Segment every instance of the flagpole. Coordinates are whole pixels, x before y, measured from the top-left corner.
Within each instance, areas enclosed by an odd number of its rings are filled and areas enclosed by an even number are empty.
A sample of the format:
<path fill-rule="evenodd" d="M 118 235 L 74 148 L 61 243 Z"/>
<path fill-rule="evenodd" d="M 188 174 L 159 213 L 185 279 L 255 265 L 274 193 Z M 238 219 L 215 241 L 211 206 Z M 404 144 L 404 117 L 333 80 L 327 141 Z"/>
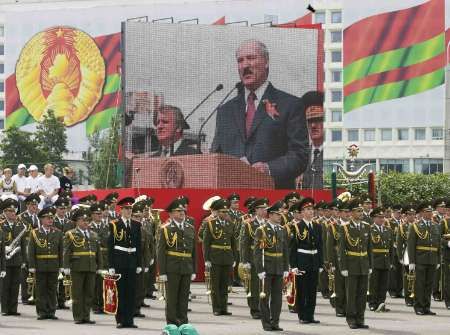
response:
<path fill-rule="evenodd" d="M 444 148 L 443 173 L 450 173 L 450 41 L 446 47 L 446 63 L 444 68 L 445 74 L 445 97 L 444 108 L 445 112 L 444 121 Z"/>

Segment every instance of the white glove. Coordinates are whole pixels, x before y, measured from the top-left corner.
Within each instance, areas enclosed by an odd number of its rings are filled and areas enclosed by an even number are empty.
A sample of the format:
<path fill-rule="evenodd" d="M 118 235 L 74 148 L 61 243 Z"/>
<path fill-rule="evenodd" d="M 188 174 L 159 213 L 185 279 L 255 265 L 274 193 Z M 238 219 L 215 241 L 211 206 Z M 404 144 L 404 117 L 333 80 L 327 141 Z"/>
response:
<path fill-rule="evenodd" d="M 243 265 L 244 269 L 249 270 L 251 270 L 251 264 L 249 263 L 244 263 Z"/>
<path fill-rule="evenodd" d="M 283 277 L 284 279 L 288 277 L 289 273 L 288 271 L 284 271 L 283 273 Z"/>
<path fill-rule="evenodd" d="M 71 273 L 70 268 L 65 268 L 64 270 L 64 274 L 68 276 L 69 274 L 70 276 L 70 271 Z"/>
<path fill-rule="evenodd" d="M 258 278 L 261 280 L 265 279 L 266 273 L 264 272 L 260 273 L 258 273 Z"/>
<path fill-rule="evenodd" d="M 400 262 L 399 263 L 402 265 L 404 265 L 404 263 L 402 259 L 398 261 Z M 391 265 L 392 265 L 392 264 L 391 263 Z"/>
<path fill-rule="evenodd" d="M 0 271 L 0 278 L 2 278 L 6 277 L 6 271 L 2 271 L 1 273 Z"/>
<path fill-rule="evenodd" d="M 205 264 L 205 268 L 210 269 L 212 265 L 210 261 L 206 261 Z"/>
<path fill-rule="evenodd" d="M 331 268 L 332 273 L 333 271 L 334 273 L 336 269 L 333 265 Z"/>
<path fill-rule="evenodd" d="M 438 270 L 440 268 L 440 264 L 439 262 L 436 266 L 436 270 Z"/>
<path fill-rule="evenodd" d="M 28 272 L 29 270 L 29 272 L 34 274 L 36 271 L 36 269 L 34 268 L 29 268 Z"/>
<path fill-rule="evenodd" d="M 149 268 L 147 267 L 144 268 L 144 273 L 147 273 L 149 270 Z"/>
<path fill-rule="evenodd" d="M 113 276 L 114 274 L 115 276 L 115 269 L 114 268 L 110 268 L 108 271 L 109 275 Z"/>
<path fill-rule="evenodd" d="M 26 269 L 26 263 L 22 263 L 21 268 L 22 269 Z"/>
<path fill-rule="evenodd" d="M 322 273 L 324 269 L 321 267 L 319 269 L 319 273 Z"/>
<path fill-rule="evenodd" d="M 140 274 L 142 271 L 142 267 L 137 267 L 136 270 L 136 274 Z"/>
<path fill-rule="evenodd" d="M 415 271 L 415 264 L 409 264 L 409 269 L 410 273 L 411 271 Z"/>
<path fill-rule="evenodd" d="M 448 247 L 449 249 L 450 247 L 450 240 L 447 245 Z"/>
<path fill-rule="evenodd" d="M 233 269 L 236 265 L 236 262 L 233 262 L 232 267 Z"/>
<path fill-rule="evenodd" d="M 292 271 L 291 272 L 295 273 L 293 274 L 298 274 L 298 268 L 294 268 L 290 270 Z"/>
<path fill-rule="evenodd" d="M 167 282 L 168 278 L 167 280 L 167 275 L 159 275 L 159 280 L 162 282 Z"/>
<path fill-rule="evenodd" d="M 191 274 L 191 281 L 194 281 L 196 278 L 196 274 Z"/>
<path fill-rule="evenodd" d="M 369 268 L 369 275 L 372 274 L 372 270 L 373 269 Z"/>
<path fill-rule="evenodd" d="M 342 270 L 341 273 L 342 276 L 344 277 L 348 277 L 348 270 Z"/>
<path fill-rule="evenodd" d="M 150 261 L 150 265 L 151 267 L 154 263 L 154 259 L 151 259 Z"/>
<path fill-rule="evenodd" d="M 64 274 L 64 268 L 60 268 L 59 271 L 60 274 Z"/>

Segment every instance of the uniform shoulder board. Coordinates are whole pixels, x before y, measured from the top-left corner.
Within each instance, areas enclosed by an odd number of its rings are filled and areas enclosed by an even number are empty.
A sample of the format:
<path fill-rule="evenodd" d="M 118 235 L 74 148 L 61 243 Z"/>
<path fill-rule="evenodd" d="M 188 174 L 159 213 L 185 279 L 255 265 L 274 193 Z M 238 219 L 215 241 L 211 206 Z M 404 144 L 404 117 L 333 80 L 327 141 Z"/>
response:
<path fill-rule="evenodd" d="M 351 223 L 349 222 L 350 221 L 341 223 L 341 226 L 347 226 Z"/>
<path fill-rule="evenodd" d="M 36 232 L 39 231 L 39 228 L 33 228 L 35 229 L 31 229 Z M 52 227 L 55 228 L 57 227 Z"/>
<path fill-rule="evenodd" d="M 189 226 L 193 227 L 193 223 L 188 221 L 184 222 Z"/>
<path fill-rule="evenodd" d="M 109 224 L 116 225 L 118 223 L 118 219 L 114 219 L 110 221 Z"/>

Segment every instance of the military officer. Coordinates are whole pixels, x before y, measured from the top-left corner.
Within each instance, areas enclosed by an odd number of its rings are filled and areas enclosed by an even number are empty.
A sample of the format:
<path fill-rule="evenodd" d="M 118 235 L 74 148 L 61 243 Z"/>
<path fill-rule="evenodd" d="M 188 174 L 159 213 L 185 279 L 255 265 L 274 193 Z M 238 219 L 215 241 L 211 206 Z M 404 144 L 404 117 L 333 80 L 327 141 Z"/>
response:
<path fill-rule="evenodd" d="M 372 200 L 369 195 L 364 195 L 361 197 L 363 200 L 363 213 L 362 220 L 367 223 L 372 224 L 372 219 L 370 216 L 370 214 L 372 210 Z"/>
<path fill-rule="evenodd" d="M 288 238 L 286 230 L 281 227 L 281 209 L 283 205 L 283 201 L 278 201 L 267 209 L 268 215 L 268 219 L 265 224 L 256 229 L 255 236 L 255 259 L 256 271 L 261 282 L 260 289 L 260 302 L 261 318 L 263 329 L 267 331 L 280 331 L 284 330 L 279 326 L 279 319 L 281 311 L 282 301 L 283 278 L 287 278 L 289 269 L 289 253 Z"/>
<path fill-rule="evenodd" d="M 131 219 L 133 201 L 135 200 L 131 197 L 125 197 L 116 204 L 120 207 L 120 216 L 116 219 L 112 220 L 110 226 L 110 232 L 108 244 L 108 263 L 110 267 L 109 271 L 109 275 L 120 274 L 121 278 L 118 282 L 118 287 L 119 303 L 116 318 L 117 328 L 137 328 L 133 319 L 135 311 L 136 293 L 136 275 L 142 272 L 141 232 L 140 223 Z"/>
<path fill-rule="evenodd" d="M 397 245 L 398 244 L 394 243 L 394 255 L 391 268 L 389 271 L 389 279 L 388 277 L 389 285 L 388 287 L 390 296 L 394 298 L 403 298 L 403 289 L 402 270 L 402 266 L 396 252 Z M 391 207 L 392 209 L 392 217 L 388 218 L 389 224 L 393 234 L 395 235 L 401 222 L 401 216 L 402 208 L 400 204 L 396 204 Z"/>
<path fill-rule="evenodd" d="M 178 326 L 188 323 L 188 318 L 187 314 L 190 285 L 191 281 L 195 280 L 196 274 L 196 247 L 195 230 L 193 226 L 185 220 L 186 214 L 185 203 L 176 198 L 166 209 L 170 217 L 168 221 L 163 225 L 159 231 L 157 258 L 159 266 L 159 280 L 163 282 L 165 287 L 166 309 L 166 320 L 168 324 L 174 324 Z"/>
<path fill-rule="evenodd" d="M 364 323 L 364 315 L 367 299 L 368 275 L 372 273 L 371 262 L 371 251 L 370 224 L 366 222 L 362 221 L 363 213 L 363 202 L 358 198 L 352 198 L 348 204 L 348 208 L 351 212 L 351 216 L 350 221 L 342 223 L 339 230 L 339 252 L 341 273 L 346 279 L 346 319 L 348 324 L 351 329 L 356 329 L 361 328 L 366 329 L 370 327 Z"/>
<path fill-rule="evenodd" d="M 446 208 L 446 202 L 444 198 L 438 198 L 433 201 L 433 206 L 436 211 L 433 216 L 432 219 L 433 224 L 441 226 L 441 231 L 444 229 L 443 220 L 445 216 Z M 441 265 L 436 271 L 433 285 L 433 299 L 436 301 L 443 301 L 443 294 L 442 290 L 441 290 L 443 286 L 441 282 L 442 278 L 442 272 L 443 270 Z M 442 265 L 443 259 L 442 261 L 443 253 L 441 253 L 441 258 L 438 262 Z"/>
<path fill-rule="evenodd" d="M 54 224 L 56 228 L 60 229 L 63 233 L 65 233 L 70 230 L 76 228 L 75 223 L 73 220 L 68 219 L 66 214 L 67 214 L 70 204 L 69 200 L 66 199 L 68 198 L 59 197 L 55 202 L 53 207 L 55 208 Z"/>
<path fill-rule="evenodd" d="M 1 307 L 2 315 L 7 316 L 17 316 L 21 314 L 17 312 L 18 302 L 18 297 L 21 274 L 21 269 L 25 269 L 26 253 L 26 242 L 25 235 L 27 231 L 27 227 L 18 220 L 16 215 L 19 203 L 14 199 L 8 198 L 2 202 L 4 219 L 1 225 L 3 231 L 6 257 L 5 265 L 6 269 L 6 274 L 3 278 L 1 302 Z"/>
<path fill-rule="evenodd" d="M 415 273 L 415 293 L 414 310 L 417 315 L 433 315 L 437 314 L 430 310 L 433 281 L 436 270 L 440 265 L 441 233 L 440 226 L 432 223 L 433 207 L 428 203 L 424 202 L 417 206 L 417 212 L 419 216 L 418 222 L 412 223 L 409 228 L 408 241 L 409 271 Z"/>
<path fill-rule="evenodd" d="M 232 221 L 236 226 L 235 230 L 237 235 L 236 237 L 237 243 L 236 261 L 236 265 L 233 270 L 232 277 L 232 282 L 233 286 L 241 287 L 242 285 L 241 281 L 240 281 L 238 273 L 238 269 L 240 261 L 239 235 L 241 230 L 241 225 L 242 223 L 240 219 L 244 214 L 243 212 L 239 210 L 240 195 L 236 193 L 231 193 L 227 198 L 230 204 L 230 208 L 229 215 Z"/>
<path fill-rule="evenodd" d="M 117 203 L 119 196 L 120 195 L 116 192 L 112 192 L 105 196 L 104 200 L 106 204 L 110 219 L 114 219 L 118 217 L 116 210 Z"/>
<path fill-rule="evenodd" d="M 371 215 L 373 222 L 370 233 L 372 245 L 372 273 L 369 282 L 369 291 L 370 293 L 369 304 L 370 311 L 385 312 L 389 311 L 385 304 L 389 270 L 392 266 L 393 256 L 394 251 L 393 244 L 393 233 L 390 227 L 385 227 L 384 222 L 384 215 L 383 210 L 380 206 L 372 210 Z"/>
<path fill-rule="evenodd" d="M 93 324 L 96 322 L 90 319 L 90 314 L 95 294 L 95 276 L 102 271 L 102 260 L 99 241 L 97 234 L 89 229 L 90 212 L 88 208 L 77 208 L 72 215 L 72 218 L 76 223 L 77 228 L 67 231 L 64 236 L 64 254 L 63 258 L 64 270 L 65 276 L 71 276 L 72 289 L 71 287 L 73 305 L 72 306 L 72 312 L 75 324 Z"/>
<path fill-rule="evenodd" d="M 327 225 L 328 220 L 325 215 L 328 211 L 328 206 L 325 201 L 321 200 L 315 205 L 317 215 L 314 219 L 314 222 L 319 225 L 321 229 L 322 243 L 322 253 L 325 257 L 326 253 Z M 330 295 L 328 281 L 328 274 L 327 265 L 329 264 L 324 264 L 323 268 L 319 274 L 318 288 L 322 295 L 323 299 L 329 299 Z"/>
<path fill-rule="evenodd" d="M 399 261 L 402 265 L 403 269 L 403 282 L 405 301 L 406 306 L 413 306 L 414 288 L 409 285 L 408 277 L 409 265 L 409 259 L 408 255 L 407 246 L 409 230 L 410 225 L 416 222 L 416 206 L 410 204 L 404 205 L 402 211 L 405 216 L 405 219 L 401 221 L 396 234 L 396 242 L 397 246 L 396 250 Z"/>
<path fill-rule="evenodd" d="M 303 324 L 318 323 L 320 322 L 314 318 L 314 313 L 316 305 L 316 295 L 319 275 L 323 270 L 323 250 L 322 227 L 317 223 L 313 221 L 314 213 L 314 199 L 307 197 L 297 203 L 294 208 L 302 212 L 303 219 L 295 224 L 293 228 L 295 235 L 291 242 L 290 249 L 290 267 L 296 275 L 297 294 L 296 303 L 299 321 Z"/>
<path fill-rule="evenodd" d="M 444 271 L 443 276 L 443 298 L 447 309 L 450 309 L 450 225 L 450 199 L 446 199 L 446 208 L 443 220 L 442 221 L 442 259 L 443 267 L 442 271 Z"/>
<path fill-rule="evenodd" d="M 1 298 L 2 290 L 2 283 L 3 279 L 6 275 L 5 258 L 5 251 L 4 246 L 5 248 L 4 234 L 2 229 L 0 229 L 0 296 Z M 1 221 L 0 224 L 1 226 Z"/>
<path fill-rule="evenodd" d="M 105 269 L 109 268 L 108 265 L 108 250 L 109 228 L 110 227 L 102 222 L 102 214 L 105 209 L 105 205 L 98 202 L 90 205 L 91 221 L 89 225 L 89 230 L 95 232 L 99 242 L 100 246 L 100 253 L 102 268 Z M 104 306 L 103 297 L 103 278 L 102 273 L 97 273 L 95 277 L 95 293 L 92 306 L 94 314 L 104 314 L 103 310 Z"/>
<path fill-rule="evenodd" d="M 150 256 L 150 260 L 149 267 L 147 272 L 144 271 L 143 279 L 144 279 L 143 286 L 144 284 L 143 290 L 144 298 L 147 297 L 153 298 L 153 293 L 155 290 L 154 286 L 156 273 L 155 260 L 156 256 L 155 255 L 156 251 L 155 224 L 153 218 L 152 210 L 152 206 L 154 202 L 154 198 L 150 197 L 146 197 L 142 202 L 143 206 L 143 216 L 141 222 L 143 229 L 147 235 L 147 243 L 149 244 Z M 151 306 L 145 303 L 146 302 L 142 298 L 141 307 L 149 307 Z M 159 217 L 159 211 L 157 213 L 158 217 Z"/>
<path fill-rule="evenodd" d="M 211 296 L 212 300 L 213 314 L 217 316 L 224 315 L 232 315 L 227 311 L 228 291 L 229 273 L 235 265 L 236 253 L 236 238 L 235 225 L 229 221 L 229 202 L 225 199 L 218 199 L 210 207 L 218 212 L 216 217 L 209 220 L 204 231 L 204 239 L 203 243 L 205 263 L 205 268 L 209 269 L 211 274 Z"/>
<path fill-rule="evenodd" d="M 250 309 L 250 313 L 253 319 L 261 319 L 261 314 L 259 304 L 259 281 L 254 260 L 255 236 L 256 229 L 257 229 L 266 223 L 267 215 L 267 209 L 269 204 L 267 198 L 262 198 L 255 200 L 252 204 L 252 209 L 255 213 L 254 217 L 248 217 L 242 224 L 240 235 L 241 265 L 242 269 L 250 276 L 249 287 L 247 287 L 247 302 Z"/>
<path fill-rule="evenodd" d="M 51 319 L 56 320 L 55 312 L 56 310 L 57 292 L 58 274 L 63 272 L 63 235 L 61 231 L 53 225 L 54 214 L 55 210 L 51 207 L 47 207 L 39 212 L 40 227 L 32 230 L 28 246 L 28 250 L 29 272 L 34 276 L 35 285 L 37 320 Z"/>
<path fill-rule="evenodd" d="M 291 207 L 303 198 L 298 192 L 292 191 L 294 192 L 290 192 L 284 196 L 284 201 L 287 206 L 288 212 L 288 218 L 287 216 L 288 221 L 292 221 L 293 217 L 292 213 L 290 210 Z"/>

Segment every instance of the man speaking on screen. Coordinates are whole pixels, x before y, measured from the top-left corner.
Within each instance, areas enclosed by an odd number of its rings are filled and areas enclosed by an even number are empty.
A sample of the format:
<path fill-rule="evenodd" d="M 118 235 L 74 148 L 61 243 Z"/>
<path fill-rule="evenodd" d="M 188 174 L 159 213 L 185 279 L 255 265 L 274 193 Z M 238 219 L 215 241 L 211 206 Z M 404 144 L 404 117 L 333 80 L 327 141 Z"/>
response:
<path fill-rule="evenodd" d="M 265 44 L 257 40 L 247 40 L 240 45 L 236 52 L 239 76 L 243 87 L 236 96 L 218 109 L 216 121 L 216 129 L 211 151 L 236 156 L 256 169 L 273 177 L 276 188 L 295 188 L 295 178 L 305 171 L 308 161 L 308 135 L 305 116 L 304 106 L 301 99 L 277 89 L 268 81 L 269 69 L 269 54 Z"/>

